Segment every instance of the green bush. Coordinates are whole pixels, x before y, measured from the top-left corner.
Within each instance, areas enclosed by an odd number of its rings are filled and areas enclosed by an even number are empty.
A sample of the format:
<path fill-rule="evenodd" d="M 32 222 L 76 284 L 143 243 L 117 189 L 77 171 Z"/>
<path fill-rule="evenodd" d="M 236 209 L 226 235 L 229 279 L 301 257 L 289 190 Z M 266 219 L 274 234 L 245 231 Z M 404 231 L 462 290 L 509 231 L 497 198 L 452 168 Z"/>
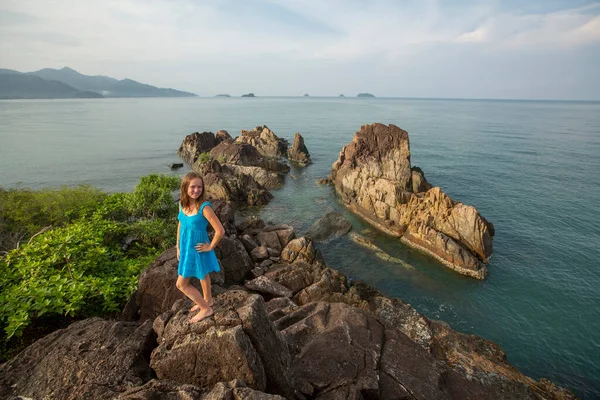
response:
<path fill-rule="evenodd" d="M 36 236 L 0 257 L 0 323 L 5 343 L 19 336 L 31 323 L 53 315 L 80 318 L 110 314 L 120 311 L 136 287 L 139 275 L 160 253 L 175 244 L 177 205 L 170 193 L 180 185 L 180 179 L 173 176 L 151 175 L 141 179 L 133 193 L 119 193 L 108 195 L 89 187 L 71 189 L 45 190 L 38 192 L 26 190 L 0 190 L 3 205 L 8 198 L 17 203 L 2 208 L 4 222 L 30 224 L 32 231 L 50 222 L 57 227 Z M 133 246 L 122 246 L 123 239 L 128 236 L 136 238 Z M 73 190 L 80 202 L 68 200 L 68 193 Z M 39 199 L 58 203 L 41 205 Z M 63 191 L 63 196 L 54 195 Z"/>
<path fill-rule="evenodd" d="M 85 215 L 108 195 L 96 188 L 88 186 L 80 186 L 74 188 L 64 187 L 57 189 L 46 189 L 38 191 L 27 189 L 13 189 L 5 190 L 0 187 L 0 250 L 5 251 L 15 248 L 19 243 L 29 240 L 30 237 L 39 232 L 45 227 L 54 226 L 62 226 Z"/>
<path fill-rule="evenodd" d="M 171 192 L 179 188 L 181 179 L 175 176 L 153 174 L 142 178 L 132 194 L 127 197 L 126 204 L 131 215 L 137 217 L 154 218 L 158 217 L 163 218 L 177 213 L 178 205 L 171 195 Z"/>

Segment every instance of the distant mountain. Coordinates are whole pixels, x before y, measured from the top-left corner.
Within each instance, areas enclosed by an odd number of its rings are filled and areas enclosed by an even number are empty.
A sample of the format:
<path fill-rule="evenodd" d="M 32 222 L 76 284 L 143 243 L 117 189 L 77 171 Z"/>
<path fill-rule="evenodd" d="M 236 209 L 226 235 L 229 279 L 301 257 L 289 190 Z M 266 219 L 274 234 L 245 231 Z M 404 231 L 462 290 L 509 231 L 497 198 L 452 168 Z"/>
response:
<path fill-rule="evenodd" d="M 373 94 L 369 93 L 360 93 L 356 96 L 359 97 L 376 97 Z"/>
<path fill-rule="evenodd" d="M 65 67 L 59 70 L 48 68 L 28 73 L 30 75 L 34 75 L 47 80 L 59 81 L 82 91 L 90 91 L 98 93 L 106 97 L 190 97 L 197 96 L 193 93 L 167 88 L 160 88 L 150 85 L 145 84 L 129 79 L 118 80 L 107 76 L 92 76 L 84 75 L 68 67 Z"/>
<path fill-rule="evenodd" d="M 255 94 L 251 92 L 246 94 L 244 94 L 240 97 L 255 97 Z"/>
<path fill-rule="evenodd" d="M 79 90 L 62 82 L 45 80 L 39 77 L 26 74 L 17 71 L 4 69 L 0 69 L 0 99 L 54 99 L 77 98 L 102 98 L 103 96 L 94 92 Z"/>
<path fill-rule="evenodd" d="M 218 94 L 214 97 L 232 97 L 228 94 Z"/>

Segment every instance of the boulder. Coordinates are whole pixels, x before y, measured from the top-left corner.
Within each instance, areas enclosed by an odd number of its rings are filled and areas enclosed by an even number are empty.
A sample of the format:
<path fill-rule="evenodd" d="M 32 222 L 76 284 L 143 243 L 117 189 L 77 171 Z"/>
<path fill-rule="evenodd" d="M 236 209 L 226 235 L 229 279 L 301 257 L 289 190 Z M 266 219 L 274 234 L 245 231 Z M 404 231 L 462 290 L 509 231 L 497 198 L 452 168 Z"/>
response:
<path fill-rule="evenodd" d="M 329 213 L 315 221 L 309 228 L 305 235 L 318 242 L 325 241 L 329 239 L 333 239 L 344 235 L 351 230 L 352 224 L 338 212 L 329 212 Z"/>
<path fill-rule="evenodd" d="M 241 291 L 231 290 L 215 297 L 214 316 L 193 324 L 188 323 L 190 314 L 186 305 L 177 305 L 154 323 L 158 336 L 159 346 L 152 351 L 151 364 L 159 379 L 168 379 L 183 383 L 193 384 L 203 389 L 210 389 L 217 383 L 236 379 L 244 381 L 248 387 L 259 391 L 279 394 L 289 399 L 296 398 L 291 370 L 291 358 L 285 340 L 269 319 L 265 304 L 262 297 Z"/>
<path fill-rule="evenodd" d="M 304 140 L 300 133 L 295 133 L 294 140 L 292 146 L 287 153 L 289 159 L 302 165 L 307 165 L 312 163 L 309 152 L 304 143 Z"/>
<path fill-rule="evenodd" d="M 278 137 L 266 126 L 258 126 L 251 130 L 242 130 L 241 135 L 235 139 L 235 142 L 241 144 L 249 144 L 256 148 L 262 155 L 271 158 L 278 158 L 286 155 L 288 144 L 286 140 Z"/>
<path fill-rule="evenodd" d="M 196 132 L 185 137 L 178 151 L 178 155 L 189 165 L 193 165 L 196 161 L 201 153 L 208 153 L 216 146 L 217 142 L 214 133 L 210 132 L 204 132 L 200 133 Z"/>
<path fill-rule="evenodd" d="M 29 398 L 41 399 L 112 398 L 130 388 L 142 385 L 153 377 L 149 364 L 149 355 L 155 343 L 155 336 L 150 321 L 140 324 L 133 322 L 105 321 L 99 318 L 91 318 L 74 323 L 67 328 L 56 331 L 34 343 L 5 364 L 0 365 L 0 398 L 6 399 Z"/>
<path fill-rule="evenodd" d="M 493 226 L 473 207 L 454 201 L 437 187 L 432 188 L 419 168 L 411 168 L 408 133 L 394 125 L 373 124 L 362 126 L 350 144 L 344 146 L 332 168 L 332 181 L 344 204 L 349 208 L 383 231 L 401 238 L 403 242 L 435 257 L 445 265 L 463 274 L 482 279 L 486 276 L 486 266 L 492 253 Z"/>
<path fill-rule="evenodd" d="M 211 173 L 204 175 L 205 192 L 208 198 L 215 198 L 222 199 L 230 203 L 254 206 L 265 205 L 273 198 L 272 194 L 265 188 L 254 180 L 251 176 L 242 174 L 236 175 L 224 173 Z"/>
<path fill-rule="evenodd" d="M 233 139 L 229 133 L 225 130 L 220 130 L 215 134 L 216 144 L 218 144 L 226 140 L 233 140 Z"/>

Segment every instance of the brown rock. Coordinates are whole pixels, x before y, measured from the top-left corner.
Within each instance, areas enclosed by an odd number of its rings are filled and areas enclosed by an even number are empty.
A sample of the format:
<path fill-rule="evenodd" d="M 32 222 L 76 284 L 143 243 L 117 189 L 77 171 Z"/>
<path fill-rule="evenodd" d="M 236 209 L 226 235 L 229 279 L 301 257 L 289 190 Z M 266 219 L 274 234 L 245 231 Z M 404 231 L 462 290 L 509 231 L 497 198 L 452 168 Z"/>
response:
<path fill-rule="evenodd" d="M 263 155 L 270 158 L 278 158 L 286 154 L 288 144 L 286 140 L 278 137 L 266 126 L 258 126 L 251 130 L 242 130 L 241 135 L 235 139 L 235 143 L 244 143 L 252 145 L 254 147 Z"/>
<path fill-rule="evenodd" d="M 196 132 L 185 137 L 178 151 L 178 155 L 189 165 L 193 165 L 196 161 L 201 153 L 206 153 L 211 151 L 217 144 L 214 133 L 210 132 L 204 132 L 200 133 Z"/>
<path fill-rule="evenodd" d="M 226 140 L 233 140 L 233 139 L 229 133 L 225 130 L 220 130 L 215 134 L 216 144 L 218 144 Z"/>
<path fill-rule="evenodd" d="M 65 399 L 88 398 L 112 398 L 130 388 L 142 385 L 153 376 L 148 364 L 148 356 L 154 344 L 154 335 L 149 321 L 141 325 L 132 322 L 105 321 L 98 318 L 92 318 L 74 323 L 67 328 L 59 330 L 37 341 L 5 364 L 0 365 L 0 398 L 30 398 L 41 399 L 48 398 Z"/>
<path fill-rule="evenodd" d="M 311 158 L 310 160 L 310 155 L 304 143 L 304 140 L 300 133 L 295 133 L 294 140 L 292 146 L 287 153 L 289 159 L 298 163 L 302 165 L 307 165 L 312 163 Z"/>

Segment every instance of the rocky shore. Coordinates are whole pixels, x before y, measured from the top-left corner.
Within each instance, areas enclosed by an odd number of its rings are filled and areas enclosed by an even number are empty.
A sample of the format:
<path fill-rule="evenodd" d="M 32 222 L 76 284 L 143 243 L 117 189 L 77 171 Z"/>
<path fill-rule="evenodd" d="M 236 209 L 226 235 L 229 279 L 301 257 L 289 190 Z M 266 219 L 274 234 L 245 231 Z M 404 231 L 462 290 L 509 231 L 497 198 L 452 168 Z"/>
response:
<path fill-rule="evenodd" d="M 140 275 L 138 288 L 124 308 L 120 320 L 86 319 L 42 338 L 0 367 L 0 398 L 71 399 L 435 399 L 575 399 L 575 395 L 545 379 L 537 381 L 523 374 L 507 362 L 505 353 L 494 343 L 482 338 L 457 332 L 443 322 L 430 320 L 399 298 L 388 298 L 374 288 L 359 281 L 353 281 L 326 265 L 312 238 L 299 236 L 289 224 L 269 224 L 255 217 L 235 222 L 235 208 L 240 205 L 263 204 L 272 196 L 259 180 L 264 171 L 284 175 L 271 151 L 288 154 L 282 146 L 255 146 L 262 134 L 272 138 L 264 126 L 249 133 L 251 144 L 210 132 L 188 136 L 179 151 L 183 158 L 204 174 L 206 190 L 227 233 L 216 249 L 222 272 L 211 274 L 215 297 L 214 316 L 195 324 L 189 323 L 191 302 L 176 289 L 177 263 L 175 248 L 167 250 Z M 405 190 L 420 185 L 408 164 L 409 178 L 403 177 Z M 436 190 L 410 191 L 417 198 L 441 196 Z M 340 167 L 355 154 L 347 147 L 342 151 Z M 344 183 L 344 168 L 338 168 L 334 178 Z M 451 216 L 458 204 L 450 202 L 444 212 Z M 408 166 L 396 157 L 393 162 L 405 171 Z M 315 225 L 314 235 L 327 236 Z M 337 189 L 342 196 L 349 196 L 347 190 Z M 339 220 L 340 234 L 347 230 Z M 236 169 L 234 165 L 258 169 Z M 337 221 L 334 215 L 323 219 Z"/>

